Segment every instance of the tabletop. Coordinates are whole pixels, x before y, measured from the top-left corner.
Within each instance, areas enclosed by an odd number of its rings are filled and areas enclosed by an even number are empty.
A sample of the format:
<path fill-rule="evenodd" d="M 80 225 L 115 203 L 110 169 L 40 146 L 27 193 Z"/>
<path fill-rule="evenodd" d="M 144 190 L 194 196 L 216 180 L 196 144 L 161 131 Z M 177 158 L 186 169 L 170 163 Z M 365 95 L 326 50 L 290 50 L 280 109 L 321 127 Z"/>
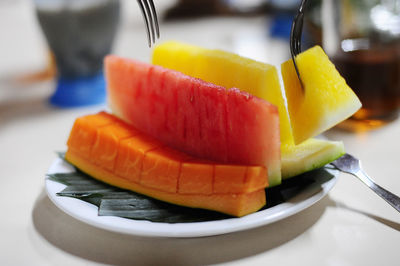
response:
<path fill-rule="evenodd" d="M 353 176 L 341 174 L 336 185 L 327 196 L 306 210 L 275 223 L 244 231 L 217 236 L 181 239 L 177 238 L 143 237 L 120 234 L 90 226 L 69 216 L 56 207 L 47 197 L 44 184 L 46 171 L 56 157 L 55 151 L 65 151 L 67 138 L 75 117 L 105 109 L 106 105 L 66 109 L 55 108 L 48 104 L 48 99 L 54 89 L 54 80 L 45 76 L 49 52 L 36 18 L 32 2 L 27 0 L 0 0 L 0 197 L 1 207 L 0 230 L 0 265 L 203 265 L 207 264 L 242 265 L 399 265 L 400 215 Z M 270 19 L 261 16 L 249 17 L 236 17 L 230 16 L 166 22 L 161 24 L 161 40 L 175 39 L 213 48 L 219 48 L 231 51 L 263 61 L 277 64 L 289 58 L 288 46 L 286 41 L 269 37 L 266 29 Z M 399 149 L 400 119 L 381 128 L 369 131 L 351 132 L 335 128 L 324 134 L 330 139 L 343 141 L 347 151 L 360 158 L 366 171 L 382 186 L 400 195 L 400 180 L 397 166 L 400 162 Z M 146 61 L 150 59 L 151 51 L 147 46 L 143 23 L 135 1 L 124 1 L 121 23 L 113 50 L 117 54 Z M 175 1 L 156 1 L 160 13 Z"/>

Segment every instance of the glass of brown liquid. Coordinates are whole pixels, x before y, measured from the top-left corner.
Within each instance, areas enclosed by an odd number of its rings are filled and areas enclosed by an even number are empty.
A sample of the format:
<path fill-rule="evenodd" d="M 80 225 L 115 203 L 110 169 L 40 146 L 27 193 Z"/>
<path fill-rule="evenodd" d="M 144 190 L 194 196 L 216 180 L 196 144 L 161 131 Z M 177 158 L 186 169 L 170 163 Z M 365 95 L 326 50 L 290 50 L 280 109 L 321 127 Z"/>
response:
<path fill-rule="evenodd" d="M 357 95 L 362 103 L 362 108 L 341 126 L 352 129 L 375 128 L 394 120 L 399 117 L 400 97 L 400 0 L 313 0 L 311 4 L 311 15 L 314 22 L 319 21 L 315 17 L 319 15 L 320 41 L 328 55 L 332 60 L 341 74 Z M 316 10 L 321 13 L 316 15 Z"/>
<path fill-rule="evenodd" d="M 377 125 L 391 121 L 397 118 L 399 114 L 398 109 L 400 101 L 400 46 L 396 47 L 395 44 L 388 44 L 374 43 L 366 39 L 347 39 L 342 41 L 342 49 L 334 56 L 333 61 L 337 68 L 349 85 L 355 92 L 360 99 L 363 106 L 357 113 L 353 115 L 352 119 L 361 122 L 366 122 L 372 126 Z M 364 43 L 361 48 L 357 45 Z"/>

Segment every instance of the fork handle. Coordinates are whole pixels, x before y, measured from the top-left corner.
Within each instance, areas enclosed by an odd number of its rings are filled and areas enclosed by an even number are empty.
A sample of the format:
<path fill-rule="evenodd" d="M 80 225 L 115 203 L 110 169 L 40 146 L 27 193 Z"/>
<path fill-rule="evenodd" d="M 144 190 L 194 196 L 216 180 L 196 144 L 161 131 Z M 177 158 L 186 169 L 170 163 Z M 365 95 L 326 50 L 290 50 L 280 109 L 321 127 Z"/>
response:
<path fill-rule="evenodd" d="M 400 212 L 400 197 L 383 188 L 374 182 L 364 171 L 360 170 L 353 174 L 357 177 L 371 189 L 388 203 L 399 212 Z"/>

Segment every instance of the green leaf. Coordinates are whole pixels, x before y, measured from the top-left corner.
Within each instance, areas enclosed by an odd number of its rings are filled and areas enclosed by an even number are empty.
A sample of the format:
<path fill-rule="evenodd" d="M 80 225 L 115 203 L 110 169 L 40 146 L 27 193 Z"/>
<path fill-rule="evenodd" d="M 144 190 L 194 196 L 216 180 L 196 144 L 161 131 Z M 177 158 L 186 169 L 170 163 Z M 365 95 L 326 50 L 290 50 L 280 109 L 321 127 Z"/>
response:
<path fill-rule="evenodd" d="M 211 221 L 231 218 L 231 216 L 207 210 L 189 208 L 171 204 L 164 202 L 130 191 L 117 188 L 99 181 L 78 170 L 68 173 L 60 173 L 48 174 L 49 179 L 68 186 L 57 194 L 59 196 L 69 197 L 79 199 L 98 206 L 98 215 L 103 216 L 114 216 L 138 220 L 146 220 L 154 222 L 175 223 L 181 223 Z M 284 181 L 281 185 L 272 188 L 266 189 L 267 200 L 267 204 L 262 210 L 272 207 L 287 201 L 302 192 L 314 183 L 324 182 L 334 177 L 322 168 Z"/>
<path fill-rule="evenodd" d="M 65 152 L 56 152 L 56 153 L 58 156 L 60 158 L 64 160 L 65 160 Z"/>
<path fill-rule="evenodd" d="M 188 208 L 167 203 L 133 192 L 120 189 L 98 181 L 84 173 L 79 171 L 68 173 L 61 173 L 49 174 L 48 178 L 52 180 L 66 185 L 67 187 L 56 195 L 60 196 L 71 197 L 91 203 L 99 207 L 98 215 L 103 216 L 115 216 L 139 220 L 147 220 L 155 222 L 177 223 L 180 222 L 198 222 L 225 219 L 230 217 L 230 216 L 211 211 Z"/>

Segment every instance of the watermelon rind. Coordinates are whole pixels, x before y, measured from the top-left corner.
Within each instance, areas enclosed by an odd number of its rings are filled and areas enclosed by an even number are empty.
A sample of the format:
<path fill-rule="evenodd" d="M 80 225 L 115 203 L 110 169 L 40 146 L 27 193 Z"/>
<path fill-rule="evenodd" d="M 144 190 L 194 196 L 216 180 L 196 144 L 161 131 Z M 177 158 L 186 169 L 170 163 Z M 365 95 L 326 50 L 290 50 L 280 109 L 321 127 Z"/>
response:
<path fill-rule="evenodd" d="M 298 145 L 287 145 L 282 150 L 282 168 L 282 179 L 286 179 L 294 177 L 306 172 L 314 170 L 322 167 L 337 159 L 345 154 L 344 144 L 340 141 L 333 141 L 311 138 Z"/>

